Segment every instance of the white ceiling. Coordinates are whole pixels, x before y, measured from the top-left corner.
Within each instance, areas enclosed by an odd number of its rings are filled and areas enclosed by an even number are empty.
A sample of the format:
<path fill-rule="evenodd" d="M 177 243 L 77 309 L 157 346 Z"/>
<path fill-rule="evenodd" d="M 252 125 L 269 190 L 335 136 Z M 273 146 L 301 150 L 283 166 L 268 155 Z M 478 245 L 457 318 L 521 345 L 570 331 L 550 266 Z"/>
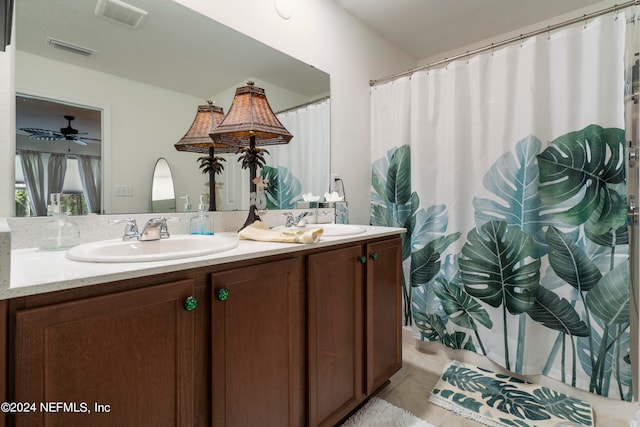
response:
<path fill-rule="evenodd" d="M 504 34 L 597 3 L 603 0 L 333 0 L 340 6 L 417 60 L 429 58 L 484 40 Z"/>
<path fill-rule="evenodd" d="M 16 49 L 37 55 L 97 70 L 206 99 L 244 82 L 249 78 L 255 78 L 292 91 L 310 98 L 329 91 L 329 78 L 327 74 L 237 32 L 171 0 L 125 0 L 127 4 L 148 11 L 148 16 L 139 28 L 132 29 L 95 15 L 97 0 L 20 0 L 15 2 Z M 47 36 L 98 51 L 95 55 L 89 58 L 51 48 L 46 42 Z"/>

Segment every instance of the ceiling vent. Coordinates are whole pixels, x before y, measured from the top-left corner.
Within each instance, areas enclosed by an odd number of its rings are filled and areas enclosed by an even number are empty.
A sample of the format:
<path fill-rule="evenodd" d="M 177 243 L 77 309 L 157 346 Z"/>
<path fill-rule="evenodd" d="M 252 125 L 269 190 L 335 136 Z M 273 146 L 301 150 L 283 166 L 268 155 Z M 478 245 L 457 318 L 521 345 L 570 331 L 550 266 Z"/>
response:
<path fill-rule="evenodd" d="M 148 14 L 148 12 L 128 4 L 119 0 L 98 0 L 95 11 L 96 15 L 125 26 L 134 29 L 140 26 Z"/>
<path fill-rule="evenodd" d="M 84 47 L 71 43 L 56 39 L 51 37 L 47 37 L 46 42 L 49 46 L 72 53 L 87 57 L 94 55 L 98 51 L 88 48 Z"/>

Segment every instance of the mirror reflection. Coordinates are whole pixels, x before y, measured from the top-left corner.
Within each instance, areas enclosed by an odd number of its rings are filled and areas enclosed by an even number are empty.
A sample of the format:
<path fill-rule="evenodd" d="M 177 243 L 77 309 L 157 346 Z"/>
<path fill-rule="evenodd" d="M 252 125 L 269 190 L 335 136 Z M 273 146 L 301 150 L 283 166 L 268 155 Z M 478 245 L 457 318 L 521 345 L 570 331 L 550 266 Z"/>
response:
<path fill-rule="evenodd" d="M 171 170 L 169 165 L 166 159 L 160 158 L 156 163 L 152 179 L 151 200 L 151 212 L 157 213 L 168 212 L 176 212 L 176 203 L 174 187 Z"/>
<path fill-rule="evenodd" d="M 51 101 L 17 94 L 16 99 L 16 110 L 17 122 L 15 175 L 16 203 L 16 216 L 46 216 L 51 194 L 62 193 L 68 196 L 63 199 L 73 201 L 74 208 L 68 211 L 75 215 L 101 212 L 101 115 L 101 111 L 84 106 Z"/>
<path fill-rule="evenodd" d="M 140 213 L 149 212 L 153 171 L 157 159 L 163 157 L 171 164 L 176 197 L 208 193 L 207 178 L 198 168 L 198 154 L 178 152 L 173 146 L 189 128 L 198 106 L 211 98 L 227 112 L 237 86 L 244 86 L 249 79 L 264 88 L 272 108 L 276 113 L 329 95 L 329 75 L 270 48 L 170 0 L 126 0 L 128 4 L 147 11 L 148 15 L 137 28 L 129 28 L 95 14 L 96 1 L 74 0 L 16 2 L 16 92 L 25 95 L 92 107 L 103 113 L 100 131 L 82 128 L 77 117 L 72 123 L 73 128 L 91 135 L 101 135 L 102 166 L 100 179 L 102 194 L 99 213 Z M 323 151 L 322 160 L 313 160 L 313 177 L 324 184 L 316 190 L 293 170 L 313 158 L 308 155 L 294 160 L 277 160 L 276 155 L 267 159 L 267 165 L 277 168 L 283 167 L 301 181 L 302 191 L 322 194 L 329 186 L 329 135 L 327 115 L 324 141 L 311 143 L 299 132 L 292 131 L 294 138 L 287 147 L 297 146 L 302 151 L 311 146 Z M 246 209 L 248 179 L 234 155 L 228 155 L 224 174 L 216 183 L 219 209 Z M 32 127 L 57 130 L 67 125 L 62 113 L 57 113 L 62 124 L 51 125 L 37 124 Z"/>

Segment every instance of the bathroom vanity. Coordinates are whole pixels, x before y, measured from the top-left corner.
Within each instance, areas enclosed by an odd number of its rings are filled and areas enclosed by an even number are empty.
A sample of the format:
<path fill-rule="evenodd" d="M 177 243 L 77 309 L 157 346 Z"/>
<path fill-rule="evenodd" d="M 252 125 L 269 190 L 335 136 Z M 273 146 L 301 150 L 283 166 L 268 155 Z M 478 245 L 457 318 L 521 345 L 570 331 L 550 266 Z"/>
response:
<path fill-rule="evenodd" d="M 1 290 L 0 311 L 5 326 L 0 331 L 0 367 L 0 401 L 12 402 L 14 413 L 0 421 L 0 425 L 33 426 L 116 426 L 333 426 L 388 382 L 389 377 L 401 367 L 401 228 L 367 227 L 363 234 L 325 238 L 311 245 L 241 241 L 235 249 L 207 256 L 159 262 L 99 264 L 70 261 L 60 252 L 13 251 L 11 288 Z"/>

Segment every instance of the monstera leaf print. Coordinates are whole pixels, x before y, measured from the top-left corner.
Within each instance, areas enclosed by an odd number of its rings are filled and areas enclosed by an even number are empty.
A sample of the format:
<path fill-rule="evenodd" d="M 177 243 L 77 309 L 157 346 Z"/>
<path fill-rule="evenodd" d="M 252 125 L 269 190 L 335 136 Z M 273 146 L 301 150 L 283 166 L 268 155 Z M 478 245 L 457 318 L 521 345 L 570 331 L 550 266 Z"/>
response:
<path fill-rule="evenodd" d="M 476 301 L 464 292 L 463 288 L 456 285 L 441 278 L 438 278 L 433 282 L 432 287 L 435 294 L 440 298 L 444 310 L 448 315 L 450 320 L 454 323 L 462 327 L 476 331 L 478 330 L 477 323 L 478 323 L 489 329 L 494 325 L 485 309 Z"/>
<path fill-rule="evenodd" d="M 408 258 L 411 253 L 411 239 L 414 216 L 419 206 L 419 200 L 417 194 L 411 192 L 410 169 L 410 148 L 408 145 L 390 149 L 386 156 L 372 163 L 371 225 L 403 227 L 407 229 L 407 233 L 402 236 L 403 244 L 403 260 Z"/>
<path fill-rule="evenodd" d="M 559 205 L 563 208 L 554 215 L 569 225 L 580 225 L 589 220 L 602 202 L 602 212 L 595 222 L 603 224 L 601 232 L 608 228 L 615 230 L 620 226 L 621 197 L 612 187 L 625 181 L 624 144 L 625 146 L 624 130 L 616 128 L 605 128 L 595 125 L 590 125 L 582 130 L 568 133 L 556 139 L 538 157 L 540 198 L 546 205 L 553 206 Z M 567 207 L 568 201 L 573 202 Z"/>
<path fill-rule="evenodd" d="M 555 227 L 550 227 L 546 233 L 546 239 L 549 246 L 549 263 L 557 275 L 576 289 L 581 292 L 588 291 L 596 285 L 602 276 L 600 271 L 594 263 L 584 252 L 581 248 L 576 245 L 570 236 L 562 232 Z"/>
<path fill-rule="evenodd" d="M 268 185 L 265 189 L 267 200 L 267 209 L 288 209 L 295 208 L 295 202 L 300 199 L 302 188 L 301 184 L 298 178 L 293 175 L 286 167 L 281 167 L 276 168 L 265 166 L 262 170 L 261 175 L 264 181 L 268 180 Z"/>
<path fill-rule="evenodd" d="M 596 286 L 587 294 L 586 303 L 592 314 L 594 314 L 604 321 L 608 325 L 629 322 L 629 300 L 630 296 L 629 281 L 629 263 L 628 260 L 620 264 L 603 276 Z"/>
<path fill-rule="evenodd" d="M 496 161 L 484 177 L 483 182 L 484 187 L 496 196 L 498 200 L 493 200 L 475 197 L 473 201 L 475 212 L 476 225 L 480 226 L 491 220 L 504 220 L 509 226 L 516 226 L 531 237 L 537 245 L 533 255 L 536 259 L 546 254 L 546 246 L 543 226 L 556 223 L 555 219 L 541 203 L 538 191 L 538 169 L 535 158 L 541 149 L 541 141 L 532 135 L 516 143 L 515 155 L 511 152 L 507 152 Z"/>
<path fill-rule="evenodd" d="M 411 174 L 410 151 L 410 147 L 406 145 L 398 148 L 392 156 L 387 174 L 387 178 L 385 191 L 387 200 L 398 205 L 404 204 L 410 201 L 411 193 L 411 187 L 410 182 Z"/>
<path fill-rule="evenodd" d="M 412 286 L 417 286 L 428 282 L 440 271 L 441 255 L 448 246 L 459 238 L 460 233 L 455 233 L 437 238 L 431 241 L 424 247 L 411 253 L 411 274 Z"/>
<path fill-rule="evenodd" d="M 589 329 L 581 319 L 579 315 L 570 303 L 565 299 L 560 297 L 552 291 L 546 289 L 539 286 L 536 300 L 531 308 L 526 313 L 534 320 L 548 328 L 570 335 L 579 336 L 589 336 Z"/>
<path fill-rule="evenodd" d="M 534 247 L 533 240 L 516 227 L 508 227 L 505 221 L 490 221 L 479 229 L 473 229 L 469 234 L 458 261 L 461 273 L 461 278 L 467 292 L 471 295 L 494 307 L 504 306 L 511 314 L 520 314 L 526 312 L 532 305 L 536 298 L 539 281 L 540 260 L 530 260 Z"/>

